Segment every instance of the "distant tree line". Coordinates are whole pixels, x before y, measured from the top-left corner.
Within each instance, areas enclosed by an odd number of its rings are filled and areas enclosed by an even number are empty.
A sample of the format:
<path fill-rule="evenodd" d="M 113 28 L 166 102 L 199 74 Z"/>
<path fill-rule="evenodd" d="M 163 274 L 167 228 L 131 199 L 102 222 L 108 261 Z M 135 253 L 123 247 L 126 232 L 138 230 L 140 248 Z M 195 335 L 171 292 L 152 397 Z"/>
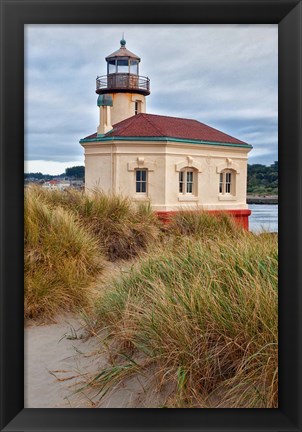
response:
<path fill-rule="evenodd" d="M 278 195 L 278 161 L 275 161 L 272 165 L 268 166 L 263 165 L 259 164 L 248 165 L 248 171 L 247 192 L 248 194 L 271 195 Z"/>
<path fill-rule="evenodd" d="M 84 179 L 85 173 L 85 167 L 83 166 L 73 166 L 75 167 L 66 168 L 64 173 L 57 175 L 42 174 L 41 172 L 33 173 L 24 173 L 24 179 L 26 180 L 30 179 L 39 180 L 51 180 L 55 178 L 63 178 L 80 179 Z"/>

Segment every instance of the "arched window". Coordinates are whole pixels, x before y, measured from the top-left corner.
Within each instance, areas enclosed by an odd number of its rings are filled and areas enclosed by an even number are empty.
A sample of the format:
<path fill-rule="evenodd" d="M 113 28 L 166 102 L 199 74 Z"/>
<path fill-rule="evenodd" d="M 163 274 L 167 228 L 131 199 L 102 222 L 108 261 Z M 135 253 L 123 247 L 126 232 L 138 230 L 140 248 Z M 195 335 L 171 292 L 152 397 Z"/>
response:
<path fill-rule="evenodd" d="M 236 192 L 236 172 L 233 170 L 229 169 L 225 169 L 220 172 L 219 177 L 219 194 L 222 195 L 231 195 L 235 196 Z"/>
<path fill-rule="evenodd" d="M 179 171 L 179 194 L 188 195 L 197 195 L 197 171 L 190 167 L 187 167 Z"/>

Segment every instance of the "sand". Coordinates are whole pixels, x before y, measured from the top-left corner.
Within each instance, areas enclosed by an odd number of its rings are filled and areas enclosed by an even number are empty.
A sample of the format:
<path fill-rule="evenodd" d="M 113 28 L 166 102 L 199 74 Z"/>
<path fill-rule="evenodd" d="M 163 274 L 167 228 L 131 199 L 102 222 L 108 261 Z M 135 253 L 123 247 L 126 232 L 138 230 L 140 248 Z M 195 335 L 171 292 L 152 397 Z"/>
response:
<path fill-rule="evenodd" d="M 72 396 L 72 403 L 69 399 L 74 391 L 74 385 L 83 380 L 82 374 L 87 370 L 92 371 L 96 366 L 97 358 L 94 352 L 97 347 L 95 338 L 91 338 L 85 342 L 80 338 L 83 332 L 81 321 L 70 314 L 69 316 L 58 317 L 55 324 L 41 325 L 30 325 L 25 328 L 24 342 L 25 344 L 25 359 L 24 363 L 25 371 L 24 394 L 26 408 L 49 408 L 70 407 L 78 404 Z M 83 406 L 88 407 L 88 401 L 82 402 Z"/>
<path fill-rule="evenodd" d="M 69 314 L 55 317 L 54 323 L 43 325 L 36 323 L 27 323 L 24 332 L 24 350 L 25 354 L 24 363 L 25 372 L 24 389 L 24 407 L 29 408 L 113 408 L 159 407 L 165 406 L 169 397 L 173 392 L 175 386 L 168 384 L 163 387 L 154 367 L 150 364 L 142 373 L 131 377 L 116 385 L 112 385 L 112 389 L 102 398 L 98 395 L 100 388 L 87 387 L 87 383 L 94 376 L 112 364 L 112 358 L 109 353 L 108 344 L 104 333 L 97 336 L 87 338 L 84 321 L 79 315 Z M 106 284 L 117 272 L 128 271 L 135 262 L 117 263 L 107 262 L 106 269 L 96 283 L 96 289 L 101 290 Z"/>
<path fill-rule="evenodd" d="M 44 325 L 30 325 L 25 328 L 25 375 L 24 392 L 26 408 L 103 408 L 160 407 L 165 405 L 169 396 L 173 391 L 173 386 L 161 387 L 152 365 L 142 374 L 134 376 L 115 386 L 101 400 L 98 388 L 85 387 L 88 379 L 110 365 L 110 356 L 101 336 L 83 339 L 84 332 L 82 320 L 74 315 L 66 315 L 56 318 L 56 323 Z"/>

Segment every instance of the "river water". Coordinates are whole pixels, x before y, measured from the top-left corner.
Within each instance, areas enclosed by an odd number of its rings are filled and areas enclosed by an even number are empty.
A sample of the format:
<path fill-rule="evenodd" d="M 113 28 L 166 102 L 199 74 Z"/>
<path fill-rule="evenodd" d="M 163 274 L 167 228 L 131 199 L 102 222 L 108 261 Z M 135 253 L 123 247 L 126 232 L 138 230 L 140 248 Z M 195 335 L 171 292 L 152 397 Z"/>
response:
<path fill-rule="evenodd" d="M 271 232 L 278 232 L 278 205 L 253 204 L 249 204 L 249 209 L 253 212 L 249 218 L 249 230 L 253 232 L 258 232 L 263 230 Z"/>

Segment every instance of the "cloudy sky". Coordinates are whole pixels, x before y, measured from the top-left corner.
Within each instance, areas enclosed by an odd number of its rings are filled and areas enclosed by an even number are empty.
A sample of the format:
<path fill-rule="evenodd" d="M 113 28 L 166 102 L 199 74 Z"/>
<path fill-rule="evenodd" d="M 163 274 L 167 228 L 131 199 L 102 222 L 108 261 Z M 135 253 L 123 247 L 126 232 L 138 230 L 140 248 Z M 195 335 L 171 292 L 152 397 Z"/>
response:
<path fill-rule="evenodd" d="M 95 132 L 98 124 L 98 109 L 96 105 L 95 76 L 106 74 L 106 56 L 119 48 L 121 36 L 124 31 L 128 49 L 141 57 L 140 75 L 148 76 L 151 81 L 151 95 L 147 97 L 147 112 L 151 113 L 196 119 L 253 145 L 253 149 L 249 154 L 249 163 L 262 163 L 268 165 L 278 160 L 277 147 L 277 137 L 278 119 L 277 114 L 278 48 L 277 25 L 26 25 L 25 33 L 25 172 L 38 172 L 57 174 L 64 172 L 66 167 L 84 164 L 83 149 L 79 143 L 80 139 Z"/>

